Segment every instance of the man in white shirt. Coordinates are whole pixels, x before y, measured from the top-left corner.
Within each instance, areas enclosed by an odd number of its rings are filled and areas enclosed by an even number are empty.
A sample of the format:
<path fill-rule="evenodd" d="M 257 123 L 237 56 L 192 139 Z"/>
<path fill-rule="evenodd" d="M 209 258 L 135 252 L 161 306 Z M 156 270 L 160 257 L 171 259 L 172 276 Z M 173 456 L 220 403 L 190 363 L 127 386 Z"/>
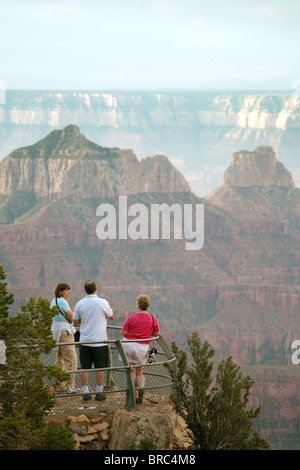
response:
<path fill-rule="evenodd" d="M 77 303 L 74 310 L 73 321 L 75 325 L 80 325 L 80 342 L 95 342 L 92 344 L 80 344 L 79 356 L 82 369 L 91 369 L 93 364 L 96 369 L 108 367 L 108 345 L 104 342 L 108 339 L 106 334 L 107 319 L 113 320 L 114 316 L 113 311 L 106 299 L 98 297 L 97 292 L 97 286 L 95 282 L 91 280 L 87 280 L 84 287 L 87 295 Z M 104 371 L 96 371 L 96 400 L 101 400 L 105 399 L 103 394 L 104 376 Z M 89 372 L 82 372 L 80 376 L 83 394 L 83 400 L 87 400 L 92 399 L 89 390 Z"/>

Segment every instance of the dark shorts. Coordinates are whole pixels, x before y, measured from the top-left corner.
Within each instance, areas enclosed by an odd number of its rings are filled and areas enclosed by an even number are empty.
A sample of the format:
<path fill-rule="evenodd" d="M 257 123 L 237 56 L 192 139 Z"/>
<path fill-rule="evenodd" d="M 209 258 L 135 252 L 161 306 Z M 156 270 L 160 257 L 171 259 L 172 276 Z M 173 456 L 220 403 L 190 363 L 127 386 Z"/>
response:
<path fill-rule="evenodd" d="M 91 369 L 94 363 L 94 368 L 103 368 L 108 367 L 109 359 L 108 350 L 108 346 L 95 347 L 91 347 L 82 345 L 80 345 L 80 349 L 79 354 L 80 364 L 82 369 Z"/>

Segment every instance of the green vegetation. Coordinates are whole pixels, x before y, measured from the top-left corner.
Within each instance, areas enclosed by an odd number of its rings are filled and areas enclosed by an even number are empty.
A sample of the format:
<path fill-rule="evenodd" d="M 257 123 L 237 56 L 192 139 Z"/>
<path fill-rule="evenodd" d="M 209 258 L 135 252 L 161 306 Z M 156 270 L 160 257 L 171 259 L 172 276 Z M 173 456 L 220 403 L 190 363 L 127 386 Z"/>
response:
<path fill-rule="evenodd" d="M 60 426 L 47 426 L 44 417 L 54 404 L 54 396 L 45 385 L 46 380 L 50 381 L 55 379 L 59 381 L 65 380 L 69 375 L 54 366 L 46 367 L 40 359 L 41 353 L 47 353 L 56 345 L 52 338 L 51 329 L 52 318 L 54 314 L 50 309 L 50 305 L 47 300 L 40 298 L 36 300 L 32 298 L 22 309 L 20 313 L 13 317 L 9 316 L 9 305 L 13 305 L 13 296 L 7 292 L 7 285 L 4 281 L 6 276 L 1 265 L 0 268 L 0 339 L 4 340 L 6 348 L 6 364 L 0 364 L 0 450 L 48 450 L 52 449 L 71 450 L 75 447 L 71 432 Z"/>
<path fill-rule="evenodd" d="M 243 378 L 238 365 L 234 364 L 231 357 L 224 360 L 219 363 L 214 383 L 212 378 L 214 349 L 206 340 L 202 345 L 198 334 L 194 332 L 188 339 L 188 343 L 191 353 L 191 364 L 188 363 L 188 354 L 181 350 L 173 342 L 172 349 L 177 359 L 177 366 L 175 370 L 169 367 L 172 377 L 174 387 L 171 399 L 176 412 L 185 420 L 189 434 L 194 443 L 194 447 L 200 450 L 268 450 L 270 446 L 267 440 L 258 434 L 253 425 L 253 421 L 260 412 L 260 407 L 255 410 L 247 408 L 251 388 L 254 382 L 249 376 Z"/>
<path fill-rule="evenodd" d="M 141 439 L 139 447 L 139 450 L 151 450 L 155 449 L 155 445 L 152 440 L 148 438 L 143 438 L 145 439 Z"/>

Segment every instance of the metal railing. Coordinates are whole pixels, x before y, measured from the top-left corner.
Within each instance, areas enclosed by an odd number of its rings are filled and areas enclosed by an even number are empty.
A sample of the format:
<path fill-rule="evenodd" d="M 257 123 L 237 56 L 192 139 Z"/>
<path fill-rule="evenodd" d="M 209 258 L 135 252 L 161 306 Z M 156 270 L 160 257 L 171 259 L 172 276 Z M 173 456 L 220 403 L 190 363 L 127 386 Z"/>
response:
<path fill-rule="evenodd" d="M 76 371 L 65 371 L 71 374 L 75 374 L 75 393 L 72 394 L 55 392 L 56 400 L 52 413 L 62 413 L 76 409 L 101 407 L 104 403 L 112 407 L 124 407 L 128 410 L 132 410 L 136 408 L 136 390 L 132 378 L 132 369 L 141 366 L 137 365 L 130 365 L 123 347 L 124 340 L 119 340 L 121 327 L 113 326 L 108 326 L 108 340 L 101 342 L 108 344 L 109 354 L 109 367 L 103 368 L 81 369 L 79 357 L 79 344 L 102 344 L 99 341 L 93 342 L 56 343 L 56 346 L 62 346 L 66 347 L 75 345 L 77 354 L 78 366 Z M 169 363 L 171 367 L 175 367 L 175 357 L 167 344 L 161 335 L 146 339 L 142 339 L 138 341 L 151 341 L 151 349 L 153 345 L 157 351 L 154 362 L 149 362 L 143 365 L 143 371 L 146 381 L 144 389 L 144 402 L 150 404 L 168 401 L 172 390 L 172 382 L 168 369 L 164 366 Z M 80 382 L 80 373 L 85 372 L 89 372 L 90 384 L 90 389 L 95 388 L 95 372 L 103 370 L 105 374 L 104 389 L 106 400 L 105 402 L 98 402 L 94 401 L 82 402 L 83 395 Z M 50 365 L 54 365 L 55 361 L 56 347 L 44 359 L 45 364 Z M 96 391 L 91 391 L 90 396 L 95 395 Z M 118 338 L 112 339 L 117 334 Z"/>

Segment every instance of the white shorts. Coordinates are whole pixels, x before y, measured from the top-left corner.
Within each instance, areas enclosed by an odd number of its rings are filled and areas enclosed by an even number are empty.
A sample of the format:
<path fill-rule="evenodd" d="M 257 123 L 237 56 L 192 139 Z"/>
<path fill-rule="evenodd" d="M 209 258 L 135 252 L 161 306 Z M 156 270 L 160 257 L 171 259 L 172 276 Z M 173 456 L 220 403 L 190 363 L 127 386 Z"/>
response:
<path fill-rule="evenodd" d="M 146 364 L 148 358 L 149 344 L 140 343 L 132 342 L 123 342 L 122 344 L 125 352 L 127 356 L 129 363 L 131 363 L 137 365 L 142 365 Z"/>

